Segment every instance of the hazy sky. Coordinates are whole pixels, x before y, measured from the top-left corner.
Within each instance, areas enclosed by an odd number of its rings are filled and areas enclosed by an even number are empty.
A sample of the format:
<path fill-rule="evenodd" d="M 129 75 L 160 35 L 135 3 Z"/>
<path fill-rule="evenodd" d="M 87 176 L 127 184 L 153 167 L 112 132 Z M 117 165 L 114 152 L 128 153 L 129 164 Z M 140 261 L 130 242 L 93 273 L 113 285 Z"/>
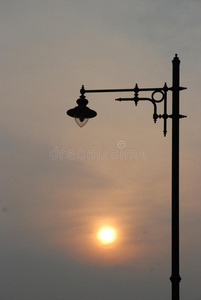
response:
<path fill-rule="evenodd" d="M 66 111 L 74 106 L 82 84 L 88 89 L 115 88 L 133 88 L 136 82 L 141 87 L 162 87 L 166 81 L 169 87 L 172 83 L 172 59 L 177 52 L 181 61 L 181 85 L 189 87 L 181 95 L 181 113 L 188 116 L 180 121 L 180 193 L 181 294 L 181 300 L 201 300 L 201 257 L 200 148 L 201 115 L 200 92 L 201 66 L 201 0 L 103 0 L 99 1 L 85 0 L 0 0 L 0 53 L 1 115 L 0 119 L 1 159 L 0 255 L 1 259 L 0 278 L 1 285 L 0 296 L 2 300 L 128 300 L 135 299 L 148 300 L 171 299 L 171 287 L 169 279 L 171 273 L 170 265 L 171 187 L 171 123 L 169 119 L 167 137 L 163 138 L 163 124 L 161 119 L 155 125 L 152 118 L 153 108 L 150 103 L 139 103 L 138 108 L 131 102 L 114 102 L 115 98 L 125 96 L 121 94 L 88 94 L 89 107 L 97 111 L 97 117 L 89 121 L 85 127 L 79 128 L 73 119 L 66 116 Z M 97 232 L 104 226 L 112 226 L 117 231 L 117 238 L 113 244 L 102 244 L 97 238 Z M 168 107 L 171 114 L 171 91 L 168 95 Z M 163 112 L 159 106 L 159 113 Z"/>

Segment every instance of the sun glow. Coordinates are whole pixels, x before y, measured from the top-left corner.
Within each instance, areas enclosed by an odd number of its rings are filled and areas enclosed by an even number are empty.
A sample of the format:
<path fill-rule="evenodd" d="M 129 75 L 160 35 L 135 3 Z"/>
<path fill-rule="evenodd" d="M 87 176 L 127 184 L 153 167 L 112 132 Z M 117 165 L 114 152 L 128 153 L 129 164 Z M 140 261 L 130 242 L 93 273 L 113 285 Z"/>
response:
<path fill-rule="evenodd" d="M 101 242 L 105 244 L 108 244 L 114 242 L 116 238 L 116 232 L 113 228 L 109 227 L 103 227 L 98 233 L 98 237 Z"/>

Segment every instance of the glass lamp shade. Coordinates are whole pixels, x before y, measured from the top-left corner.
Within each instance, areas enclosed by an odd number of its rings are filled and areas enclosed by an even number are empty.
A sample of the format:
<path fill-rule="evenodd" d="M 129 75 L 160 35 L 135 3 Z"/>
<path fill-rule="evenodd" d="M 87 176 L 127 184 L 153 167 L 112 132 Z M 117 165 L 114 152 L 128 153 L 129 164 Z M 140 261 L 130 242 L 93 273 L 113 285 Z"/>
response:
<path fill-rule="evenodd" d="M 67 111 L 67 114 L 72 117 L 75 118 L 76 123 L 81 127 L 82 127 L 87 123 L 88 119 L 95 117 L 97 114 L 96 112 L 90 109 L 84 105 L 80 105 L 80 103 L 78 106 L 74 108 Z"/>
<path fill-rule="evenodd" d="M 79 127 L 82 127 L 87 123 L 89 119 L 87 118 L 83 119 L 77 118 L 75 118 L 75 120 Z"/>

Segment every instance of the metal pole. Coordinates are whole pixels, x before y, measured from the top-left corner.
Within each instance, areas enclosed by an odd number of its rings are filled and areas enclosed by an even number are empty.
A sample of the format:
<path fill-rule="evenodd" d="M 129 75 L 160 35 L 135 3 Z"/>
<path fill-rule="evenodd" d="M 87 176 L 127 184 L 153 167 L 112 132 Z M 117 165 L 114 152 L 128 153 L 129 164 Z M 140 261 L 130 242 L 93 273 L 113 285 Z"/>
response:
<path fill-rule="evenodd" d="M 179 84 L 180 76 L 179 74 L 180 70 L 180 61 L 176 54 L 172 62 L 173 64 L 173 84 L 172 89 L 173 93 L 172 98 L 172 274 L 170 278 L 172 285 L 172 300 L 179 300 L 180 297 L 179 292 L 179 285 L 181 278 L 179 274 L 179 117 L 180 119 L 179 110 L 179 96 L 180 88 Z"/>
<path fill-rule="evenodd" d="M 134 98 L 119 98 L 115 100 L 122 101 L 127 101 L 134 100 L 137 105 L 137 101 L 142 100 L 147 100 L 151 101 L 154 105 L 154 120 L 163 117 L 165 121 L 166 121 L 167 117 L 172 117 L 172 234 L 172 273 L 170 278 L 172 285 L 172 300 L 180 300 L 179 290 L 179 286 L 181 279 L 179 272 L 179 119 L 187 116 L 180 115 L 179 110 L 179 99 L 180 91 L 187 88 L 180 87 L 180 61 L 176 53 L 172 62 L 173 66 L 172 73 L 172 88 L 167 88 L 166 83 L 163 88 L 139 88 L 136 83 L 135 88 L 131 89 L 124 89 L 90 90 L 85 90 L 83 85 L 80 91 L 81 93 L 81 97 L 86 93 L 119 92 L 127 92 L 134 91 L 135 93 Z M 155 92 L 159 92 L 163 95 L 163 90 L 165 93 L 169 90 L 172 90 L 172 115 L 167 116 L 166 112 L 166 105 L 165 107 L 163 115 L 157 115 L 156 110 L 156 103 L 161 101 L 155 100 L 153 96 Z M 153 91 L 152 98 L 138 98 L 138 91 Z M 166 124 L 165 122 L 164 128 L 164 134 L 166 134 Z M 166 97 L 162 99 L 160 99 L 166 101 Z M 73 116 L 71 112 L 69 115 Z"/>

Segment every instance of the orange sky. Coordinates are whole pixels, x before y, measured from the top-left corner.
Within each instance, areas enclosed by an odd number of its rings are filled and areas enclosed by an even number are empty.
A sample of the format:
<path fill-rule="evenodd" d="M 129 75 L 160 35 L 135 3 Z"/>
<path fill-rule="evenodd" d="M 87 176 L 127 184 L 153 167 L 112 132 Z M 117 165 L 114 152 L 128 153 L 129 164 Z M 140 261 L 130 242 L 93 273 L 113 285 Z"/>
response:
<path fill-rule="evenodd" d="M 82 84 L 88 89 L 133 88 L 136 82 L 141 87 L 162 87 L 166 81 L 168 86 L 172 86 L 172 59 L 177 52 L 181 60 L 181 85 L 189 88 L 181 93 L 181 113 L 189 117 L 180 120 L 180 138 L 181 258 L 182 300 L 197 300 L 201 296 L 200 287 L 200 194 L 200 89 L 200 18 L 201 6 L 199 1 L 144 1 L 140 0 L 78 1 L 49 0 L 39 1 L 0 1 L 1 69 L 1 188 L 1 208 L 0 229 L 2 265 L 0 275 L 2 284 L 1 297 L 5 300 L 15 300 L 17 296 L 21 300 L 54 300 L 61 299 L 86 300 L 155 299 L 170 299 L 171 177 L 171 120 L 169 120 L 167 137 L 163 137 L 162 119 L 153 124 L 153 106 L 149 102 L 139 103 L 137 107 L 131 102 L 116 102 L 115 98 L 133 95 L 123 94 L 87 94 L 88 106 L 97 112 L 97 117 L 89 121 L 84 128 L 79 128 L 73 119 L 66 115 L 66 111 L 76 105 Z M 104 226 L 113 226 L 118 234 L 114 244 L 103 245 L 97 238 L 97 232 Z M 171 113 L 171 91 L 168 95 L 168 113 Z M 159 107 L 159 113 L 163 113 L 163 107 Z"/>

